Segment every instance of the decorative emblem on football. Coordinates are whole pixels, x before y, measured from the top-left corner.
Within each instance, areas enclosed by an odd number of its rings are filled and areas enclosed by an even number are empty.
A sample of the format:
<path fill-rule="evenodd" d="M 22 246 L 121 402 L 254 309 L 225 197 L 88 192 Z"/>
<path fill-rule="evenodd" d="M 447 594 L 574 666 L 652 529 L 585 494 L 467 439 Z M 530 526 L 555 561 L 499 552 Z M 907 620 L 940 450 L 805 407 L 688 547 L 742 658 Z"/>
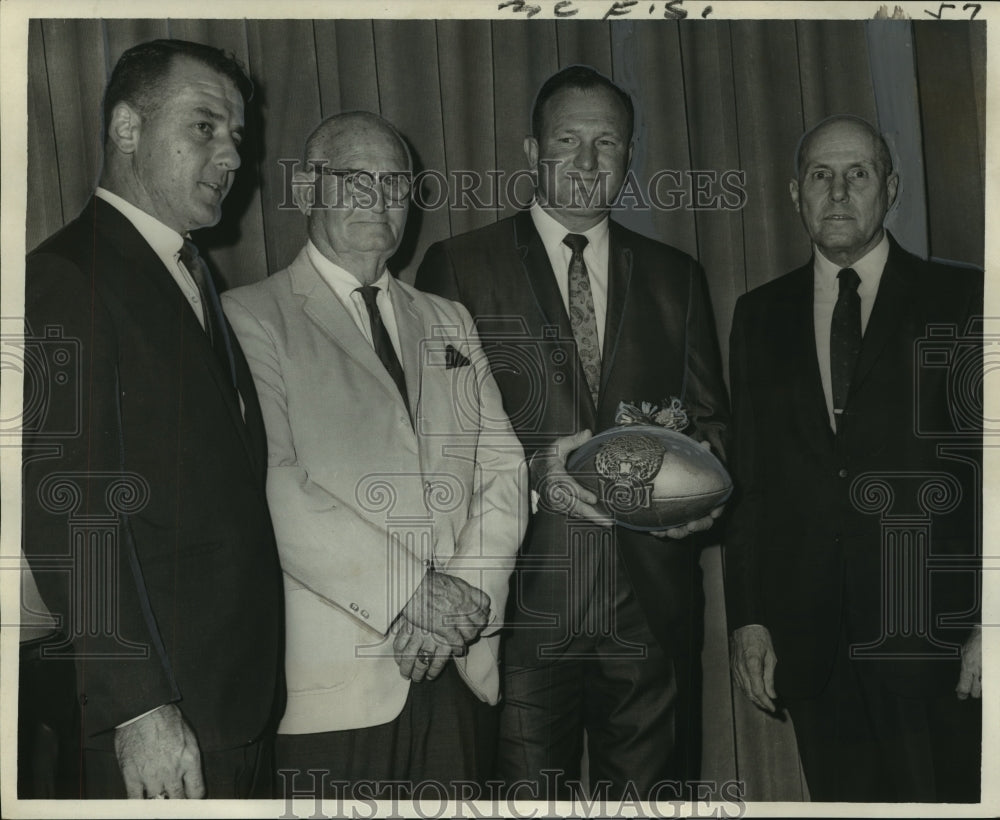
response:
<path fill-rule="evenodd" d="M 645 402 L 640 408 L 622 403 L 619 408 L 616 426 L 597 434 L 572 453 L 567 460 L 567 469 L 579 482 L 597 495 L 599 505 L 621 526 L 642 531 L 665 530 L 704 516 L 728 499 L 733 489 L 732 480 L 720 462 L 708 449 L 678 430 L 661 426 L 665 421 L 681 429 L 688 423 L 678 401 L 674 400 L 664 411 Z"/>

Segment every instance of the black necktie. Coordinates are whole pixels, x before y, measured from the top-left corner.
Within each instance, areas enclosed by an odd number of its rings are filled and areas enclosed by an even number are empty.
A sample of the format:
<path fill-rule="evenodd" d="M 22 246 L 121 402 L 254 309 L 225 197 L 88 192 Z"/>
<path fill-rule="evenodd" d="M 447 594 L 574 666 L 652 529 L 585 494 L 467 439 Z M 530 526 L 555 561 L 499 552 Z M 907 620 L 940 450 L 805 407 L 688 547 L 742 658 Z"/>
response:
<path fill-rule="evenodd" d="M 562 242 L 571 249 L 572 253 L 568 269 L 568 299 L 570 323 L 577 345 L 578 355 L 582 365 L 589 390 L 595 406 L 598 402 L 601 373 L 601 355 L 598 339 L 596 316 L 589 276 L 583 256 L 584 249 L 588 243 L 587 236 L 569 233 L 564 238 Z"/>
<path fill-rule="evenodd" d="M 399 390 L 409 415 L 410 410 L 407 389 L 403 370 L 383 321 L 376 300 L 380 288 L 370 285 L 366 285 L 356 289 L 361 295 L 365 303 L 369 317 L 373 343 L 375 351 Z"/>
<path fill-rule="evenodd" d="M 852 375 L 862 341 L 861 316 L 861 305 L 858 289 L 861 280 L 855 270 L 846 267 L 839 272 L 839 295 L 833 312 L 830 341 L 830 360 L 833 402 L 835 417 L 839 425 L 840 415 L 845 407 Z"/>
<path fill-rule="evenodd" d="M 195 244 L 190 239 L 185 239 L 180 252 L 180 257 L 199 290 L 202 305 L 205 329 L 214 350 L 224 369 L 230 376 L 233 386 L 237 387 L 234 357 L 220 302 L 213 283 L 211 275 Z"/>

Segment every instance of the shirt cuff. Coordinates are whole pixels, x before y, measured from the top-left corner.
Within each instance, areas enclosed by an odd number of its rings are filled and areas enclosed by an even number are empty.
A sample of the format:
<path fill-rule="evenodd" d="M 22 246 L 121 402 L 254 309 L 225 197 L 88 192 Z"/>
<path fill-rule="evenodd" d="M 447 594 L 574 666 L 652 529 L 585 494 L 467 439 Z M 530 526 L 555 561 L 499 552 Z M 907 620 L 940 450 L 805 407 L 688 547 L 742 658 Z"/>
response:
<path fill-rule="evenodd" d="M 163 704 L 147 711 L 147 712 L 135 717 L 120 724 L 115 727 L 117 729 L 128 726 L 136 722 L 150 714 L 163 708 L 169 704 Z"/>

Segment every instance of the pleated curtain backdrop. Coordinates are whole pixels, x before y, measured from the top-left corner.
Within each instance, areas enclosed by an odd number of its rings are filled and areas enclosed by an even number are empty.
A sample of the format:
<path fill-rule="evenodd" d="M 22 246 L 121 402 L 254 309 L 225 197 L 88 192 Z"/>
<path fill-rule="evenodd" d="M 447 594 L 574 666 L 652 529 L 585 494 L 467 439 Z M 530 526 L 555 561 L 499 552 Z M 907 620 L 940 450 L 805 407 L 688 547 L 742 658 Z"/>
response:
<path fill-rule="evenodd" d="M 289 206 L 288 163 L 300 157 L 304 138 L 322 118 L 350 108 L 376 111 L 397 125 L 411 142 L 418 170 L 433 171 L 453 183 L 458 172 L 515 172 L 526 167 L 522 146 L 534 93 L 545 78 L 563 66 L 586 62 L 631 91 L 636 103 L 636 147 L 632 166 L 641 189 L 660 171 L 673 171 L 661 188 L 687 188 L 687 207 L 626 210 L 617 216 L 629 226 L 697 256 L 706 270 L 725 359 L 733 307 L 739 295 L 806 261 L 810 247 L 787 194 L 794 150 L 803 130 L 834 113 L 852 113 L 875 122 L 888 135 L 900 163 L 902 202 L 891 223 L 903 244 L 925 255 L 983 264 L 985 108 L 985 23 L 758 20 L 754 21 L 338 20 L 40 20 L 29 22 L 27 248 L 32 248 L 80 211 L 97 181 L 101 164 L 100 100 L 110 70 L 123 50 L 143 40 L 167 36 L 201 41 L 232 51 L 251 72 L 257 87 L 256 104 L 249 113 L 242 170 L 226 203 L 221 225 L 198 233 L 199 243 L 228 286 L 251 283 L 288 264 L 305 240 L 304 219 Z M 730 692 L 721 586 L 721 563 L 718 548 L 705 553 L 707 611 L 704 779 L 720 781 L 740 776 L 751 800 L 798 799 L 803 793 L 790 724 L 767 717 Z M 412 211 L 405 241 L 393 264 L 401 277 L 410 282 L 428 244 L 507 216 L 514 206 L 504 201 L 494 208 L 440 207 Z M 702 172 L 734 172 L 744 196 L 729 196 L 729 210 L 711 201 L 720 183 Z M 694 181 L 706 186 L 708 207 L 698 209 Z M 488 202 L 488 184 L 476 194 Z"/>

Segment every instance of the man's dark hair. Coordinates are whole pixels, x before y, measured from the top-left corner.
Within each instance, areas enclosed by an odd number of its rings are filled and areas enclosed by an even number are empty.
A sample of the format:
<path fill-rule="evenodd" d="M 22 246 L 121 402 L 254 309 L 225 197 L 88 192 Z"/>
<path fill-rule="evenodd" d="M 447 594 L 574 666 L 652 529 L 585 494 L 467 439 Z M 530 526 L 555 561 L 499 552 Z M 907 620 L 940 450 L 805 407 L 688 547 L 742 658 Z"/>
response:
<path fill-rule="evenodd" d="M 581 65 L 573 65 L 558 72 L 547 79 L 540 88 L 536 96 L 532 110 L 532 134 L 536 140 L 540 139 L 545 105 L 554 96 L 561 91 L 569 89 L 584 91 L 599 89 L 605 89 L 611 92 L 620 100 L 626 111 L 628 140 L 631 141 L 634 127 L 634 106 L 630 95 L 608 78 L 589 66 Z"/>
<path fill-rule="evenodd" d="M 105 139 L 114 107 L 123 101 L 131 104 L 146 118 L 162 103 L 164 87 L 174 59 L 180 56 L 192 58 L 231 80 L 239 91 L 246 105 L 253 95 L 253 84 L 233 55 L 208 45 L 176 39 L 159 39 L 139 44 L 125 51 L 118 60 L 105 91 L 103 109 Z"/>

